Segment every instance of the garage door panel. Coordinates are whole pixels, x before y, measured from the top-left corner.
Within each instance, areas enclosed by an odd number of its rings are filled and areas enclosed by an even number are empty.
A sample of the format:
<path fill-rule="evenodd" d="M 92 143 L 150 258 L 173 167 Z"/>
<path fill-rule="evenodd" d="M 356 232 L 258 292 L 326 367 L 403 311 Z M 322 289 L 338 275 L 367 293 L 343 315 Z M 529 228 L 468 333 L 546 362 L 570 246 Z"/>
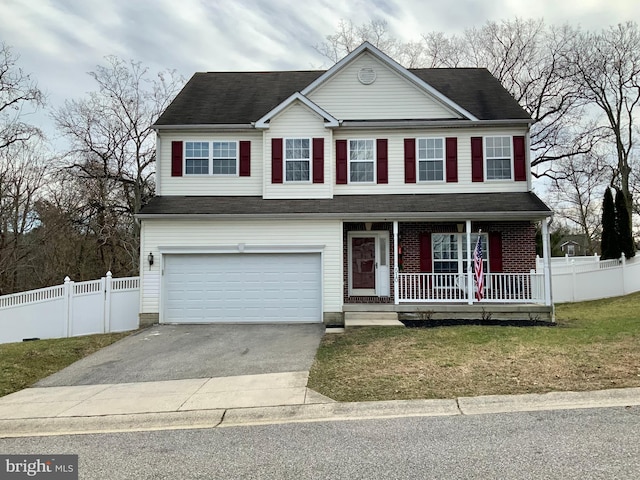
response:
<path fill-rule="evenodd" d="M 164 292 L 165 304 L 163 321 L 168 323 L 251 322 L 321 322 L 321 277 L 320 254 L 283 254 L 168 255 L 164 257 Z"/>

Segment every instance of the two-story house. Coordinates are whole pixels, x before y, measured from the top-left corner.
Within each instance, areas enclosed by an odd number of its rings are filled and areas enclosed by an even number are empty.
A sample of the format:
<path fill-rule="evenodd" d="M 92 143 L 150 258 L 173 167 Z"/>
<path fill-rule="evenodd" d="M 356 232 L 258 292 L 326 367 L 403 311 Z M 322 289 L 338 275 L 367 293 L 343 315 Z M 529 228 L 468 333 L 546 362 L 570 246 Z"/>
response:
<path fill-rule="evenodd" d="M 541 223 L 547 251 L 549 208 L 532 192 L 529 151 L 530 117 L 486 69 L 406 69 L 366 42 L 327 71 L 212 72 L 195 74 L 157 121 L 157 196 L 138 213 L 141 221 L 141 317 L 143 322 L 321 322 L 339 324 L 351 312 L 435 318 L 552 318 L 549 274 L 535 274 L 536 226 Z M 479 237 L 485 279 L 481 299 L 477 301 L 472 259 Z"/>

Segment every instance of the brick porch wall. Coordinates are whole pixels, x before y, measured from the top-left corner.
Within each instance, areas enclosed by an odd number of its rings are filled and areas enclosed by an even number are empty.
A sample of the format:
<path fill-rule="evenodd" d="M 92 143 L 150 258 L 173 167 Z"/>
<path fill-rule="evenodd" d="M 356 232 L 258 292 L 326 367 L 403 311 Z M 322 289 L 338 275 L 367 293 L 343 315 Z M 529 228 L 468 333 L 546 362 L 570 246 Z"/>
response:
<path fill-rule="evenodd" d="M 503 264 L 503 273 L 528 273 L 531 269 L 535 269 L 536 249 L 535 237 L 536 233 L 535 225 L 530 222 L 472 222 L 472 231 L 477 232 L 479 228 L 485 233 L 497 231 L 502 232 Z M 406 223 L 400 222 L 399 227 L 400 244 L 403 250 L 403 267 L 402 272 L 409 273 L 418 273 L 420 269 L 420 233 L 457 233 L 456 223 L 424 223 L 420 222 Z"/>
<path fill-rule="evenodd" d="M 482 228 L 482 232 L 498 231 L 502 233 L 503 261 L 503 273 L 528 273 L 531 269 L 535 269 L 536 249 L 535 237 L 536 233 L 535 225 L 530 222 L 472 222 L 472 232 Z M 413 222 L 400 222 L 399 227 L 400 244 L 403 251 L 403 268 L 401 272 L 410 273 L 418 273 L 420 269 L 420 248 L 419 241 L 421 233 L 457 233 L 457 223 Z M 343 294 L 345 303 L 394 303 L 393 288 L 393 271 L 394 267 L 393 242 L 393 226 L 392 222 L 372 223 L 371 231 L 389 231 L 390 281 L 390 297 L 364 296 L 349 296 L 348 261 L 348 231 L 366 231 L 365 222 L 352 222 L 343 224 L 343 243 L 344 287 Z"/>

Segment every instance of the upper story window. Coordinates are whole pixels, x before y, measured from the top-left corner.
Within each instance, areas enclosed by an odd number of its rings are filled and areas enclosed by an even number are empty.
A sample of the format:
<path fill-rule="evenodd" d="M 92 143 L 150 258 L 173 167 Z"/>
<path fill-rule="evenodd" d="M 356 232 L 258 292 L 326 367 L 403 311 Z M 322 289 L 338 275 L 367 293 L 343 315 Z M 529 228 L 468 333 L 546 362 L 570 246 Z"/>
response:
<path fill-rule="evenodd" d="M 417 141 L 418 181 L 444 181 L 444 162 L 445 158 L 444 143 L 444 139 L 440 138 L 422 138 Z"/>
<path fill-rule="evenodd" d="M 223 142 L 213 142 L 212 174 L 216 175 L 235 175 L 237 172 L 237 143 L 232 141 L 232 142 L 225 141 Z"/>
<path fill-rule="evenodd" d="M 209 174 L 209 142 L 186 142 L 185 147 L 185 174 L 189 175 L 204 174 Z"/>
<path fill-rule="evenodd" d="M 233 141 L 214 141 L 212 142 L 185 142 L 185 175 L 205 175 L 209 174 L 218 175 L 237 175 L 238 169 L 238 151 L 237 142 Z"/>
<path fill-rule="evenodd" d="M 289 138 L 285 140 L 285 153 L 284 157 L 285 169 L 285 178 L 287 182 L 306 182 L 310 181 L 310 171 L 311 157 L 310 138 Z"/>
<path fill-rule="evenodd" d="M 513 139 L 509 136 L 502 136 L 498 137 L 485 137 L 486 176 L 487 180 L 512 180 L 512 175 L 511 167 L 512 163 L 512 151 L 511 144 Z"/>
<path fill-rule="evenodd" d="M 375 182 L 375 144 L 374 140 L 349 140 L 348 144 L 349 174 L 349 179 L 351 183 L 368 182 Z"/>

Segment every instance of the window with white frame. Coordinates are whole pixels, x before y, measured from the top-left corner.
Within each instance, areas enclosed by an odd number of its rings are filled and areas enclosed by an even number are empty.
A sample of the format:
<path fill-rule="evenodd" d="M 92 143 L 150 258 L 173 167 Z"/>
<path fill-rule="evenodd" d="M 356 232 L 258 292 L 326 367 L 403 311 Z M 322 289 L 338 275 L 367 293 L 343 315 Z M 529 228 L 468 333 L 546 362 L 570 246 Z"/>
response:
<path fill-rule="evenodd" d="M 235 175 L 237 172 L 237 142 L 231 141 L 223 141 L 217 142 L 213 142 L 212 173 L 215 175 Z"/>
<path fill-rule="evenodd" d="M 238 142 L 234 141 L 213 141 L 211 142 L 185 142 L 185 175 L 237 175 L 238 169 Z"/>
<path fill-rule="evenodd" d="M 351 183 L 366 182 L 375 182 L 375 177 L 374 173 L 375 169 L 375 155 L 374 140 L 349 140 L 349 178 Z"/>
<path fill-rule="evenodd" d="M 510 180 L 512 177 L 511 164 L 512 166 L 512 150 L 511 145 L 512 141 L 510 136 L 501 136 L 499 137 L 485 137 L 486 176 L 487 180 Z"/>
<path fill-rule="evenodd" d="M 417 144 L 418 181 L 442 181 L 444 178 L 444 140 L 441 138 L 419 138 Z"/>
<path fill-rule="evenodd" d="M 433 273 L 451 273 L 455 274 L 467 272 L 467 238 L 466 233 L 450 233 L 446 234 L 432 234 L 432 249 Z M 487 248 L 488 242 L 488 238 L 487 234 L 481 233 L 481 243 L 483 254 L 483 267 L 485 272 L 488 272 L 489 258 L 490 253 Z M 471 255 L 475 248 L 478 237 L 477 233 L 471 235 Z"/>
<path fill-rule="evenodd" d="M 311 157 L 310 138 L 287 138 L 285 141 L 285 153 L 284 157 L 285 171 L 285 178 L 287 182 L 305 182 L 310 180 L 310 169 Z"/>
<path fill-rule="evenodd" d="M 186 142 L 185 149 L 185 175 L 201 175 L 209 173 L 209 142 Z"/>

